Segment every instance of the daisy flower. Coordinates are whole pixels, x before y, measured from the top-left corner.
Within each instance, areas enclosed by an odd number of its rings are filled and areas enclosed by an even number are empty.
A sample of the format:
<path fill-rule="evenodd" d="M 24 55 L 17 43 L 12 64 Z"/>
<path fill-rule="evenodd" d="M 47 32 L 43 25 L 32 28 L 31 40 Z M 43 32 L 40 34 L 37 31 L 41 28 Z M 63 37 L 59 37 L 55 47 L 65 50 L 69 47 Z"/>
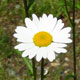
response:
<path fill-rule="evenodd" d="M 45 14 L 41 15 L 43 16 L 39 18 L 34 14 L 32 14 L 32 20 L 28 18 L 25 18 L 25 21 L 26 27 L 22 26 L 17 26 L 17 28 L 15 30 L 16 33 L 14 35 L 15 38 L 17 38 L 17 42 L 21 42 L 16 46 L 15 45 L 15 49 L 18 49 L 19 51 L 23 51 L 22 56 L 23 57 L 27 57 L 28 55 L 29 59 L 33 59 L 31 58 L 36 57 L 36 60 L 39 61 L 43 58 L 46 59 L 50 60 L 48 61 L 52 61 L 54 60 L 56 56 L 55 57 L 55 53 L 65 53 L 68 51 L 64 48 L 67 46 L 67 43 L 71 43 L 73 41 L 70 38 L 70 34 L 71 28 L 69 27 L 63 28 L 64 26 L 64 22 L 63 24 L 61 19 L 57 20 L 58 19 L 52 16 L 54 15 L 50 14 L 48 16 Z"/>

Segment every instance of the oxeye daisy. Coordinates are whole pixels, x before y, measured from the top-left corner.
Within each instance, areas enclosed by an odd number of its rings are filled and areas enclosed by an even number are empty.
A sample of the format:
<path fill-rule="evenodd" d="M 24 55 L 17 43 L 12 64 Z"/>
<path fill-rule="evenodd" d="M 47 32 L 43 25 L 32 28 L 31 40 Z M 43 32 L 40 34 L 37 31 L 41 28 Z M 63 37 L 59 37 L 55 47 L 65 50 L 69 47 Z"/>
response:
<path fill-rule="evenodd" d="M 22 56 L 23 57 L 27 57 L 28 55 L 29 59 L 33 59 L 31 58 L 36 57 L 36 60 L 39 61 L 43 58 L 46 59 L 50 60 L 48 61 L 53 61 L 55 58 L 55 53 L 65 53 L 68 51 L 64 48 L 67 46 L 67 43 L 71 43 L 73 41 L 70 38 L 70 34 L 71 28 L 69 27 L 63 28 L 64 26 L 64 24 L 61 19 L 57 20 L 58 19 L 52 16 L 54 15 L 50 14 L 48 16 L 45 14 L 41 15 L 43 16 L 39 18 L 34 14 L 32 16 L 32 20 L 28 18 L 25 18 L 25 21 L 26 27 L 21 26 L 17 26 L 17 28 L 15 30 L 16 34 L 15 32 L 14 37 L 16 37 L 18 42 L 20 42 L 16 47 L 15 45 L 15 49 L 18 49 L 19 51 L 23 51 Z"/>

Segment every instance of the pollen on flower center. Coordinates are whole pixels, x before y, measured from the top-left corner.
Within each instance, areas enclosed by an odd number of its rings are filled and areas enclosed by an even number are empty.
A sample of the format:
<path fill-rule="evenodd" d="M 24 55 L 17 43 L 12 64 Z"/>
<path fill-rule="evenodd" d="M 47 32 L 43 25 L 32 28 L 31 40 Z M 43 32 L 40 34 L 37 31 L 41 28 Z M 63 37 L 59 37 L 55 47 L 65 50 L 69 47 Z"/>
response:
<path fill-rule="evenodd" d="M 42 47 L 50 45 L 52 41 L 52 37 L 51 34 L 47 33 L 49 32 L 42 31 L 37 33 L 36 33 L 33 38 L 33 41 L 36 46 Z"/>

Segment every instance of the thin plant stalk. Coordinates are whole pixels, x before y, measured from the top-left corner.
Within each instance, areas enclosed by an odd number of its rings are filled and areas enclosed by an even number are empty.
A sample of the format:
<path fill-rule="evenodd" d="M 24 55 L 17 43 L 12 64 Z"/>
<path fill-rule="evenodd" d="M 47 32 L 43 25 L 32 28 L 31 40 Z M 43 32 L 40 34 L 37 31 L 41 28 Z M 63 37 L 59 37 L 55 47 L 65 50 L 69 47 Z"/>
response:
<path fill-rule="evenodd" d="M 31 79 L 36 80 L 36 73 L 35 62 L 35 58 L 32 59 L 33 69 L 33 74 L 34 78 Z M 29 9 L 27 4 L 27 0 L 23 0 L 24 4 L 25 11 L 26 15 L 27 18 L 28 16 L 28 11 Z"/>
<path fill-rule="evenodd" d="M 73 29 L 73 55 L 74 67 L 74 80 L 76 80 L 76 51 L 75 48 L 76 50 L 75 39 L 75 0 L 73 0 L 73 21 L 71 20 L 69 14 L 67 6 L 67 2 L 68 1 L 64 0 L 65 2 L 65 6 L 68 16 L 69 20 L 72 25 Z"/>
<path fill-rule="evenodd" d="M 35 62 L 35 58 L 32 59 L 33 68 L 33 72 L 34 80 L 36 80 L 36 71 Z"/>
<path fill-rule="evenodd" d="M 28 9 L 27 0 L 23 0 L 24 4 L 25 11 L 26 15 L 27 18 L 28 16 Z"/>
<path fill-rule="evenodd" d="M 70 22 L 71 26 L 73 25 L 72 22 L 71 18 L 70 17 L 67 5 L 67 1 L 65 0 L 64 0 L 66 12 L 67 12 L 67 15 Z"/>
<path fill-rule="evenodd" d="M 42 57 L 41 64 L 41 80 L 44 80 L 44 59 Z"/>
<path fill-rule="evenodd" d="M 76 52 L 75 47 L 76 49 L 75 40 L 75 0 L 73 0 L 73 54 L 74 66 L 74 80 L 76 80 Z"/>

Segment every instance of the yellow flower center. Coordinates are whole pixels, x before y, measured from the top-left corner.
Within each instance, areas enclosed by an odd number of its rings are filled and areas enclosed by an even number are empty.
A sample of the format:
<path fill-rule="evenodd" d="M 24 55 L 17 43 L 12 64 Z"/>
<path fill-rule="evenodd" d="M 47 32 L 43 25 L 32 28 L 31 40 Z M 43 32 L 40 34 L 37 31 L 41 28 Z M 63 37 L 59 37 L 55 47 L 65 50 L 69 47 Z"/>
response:
<path fill-rule="evenodd" d="M 51 34 L 47 33 L 49 32 L 42 31 L 37 33 L 36 33 L 33 38 L 33 41 L 36 46 L 43 47 L 50 45 L 52 41 L 52 37 Z"/>

